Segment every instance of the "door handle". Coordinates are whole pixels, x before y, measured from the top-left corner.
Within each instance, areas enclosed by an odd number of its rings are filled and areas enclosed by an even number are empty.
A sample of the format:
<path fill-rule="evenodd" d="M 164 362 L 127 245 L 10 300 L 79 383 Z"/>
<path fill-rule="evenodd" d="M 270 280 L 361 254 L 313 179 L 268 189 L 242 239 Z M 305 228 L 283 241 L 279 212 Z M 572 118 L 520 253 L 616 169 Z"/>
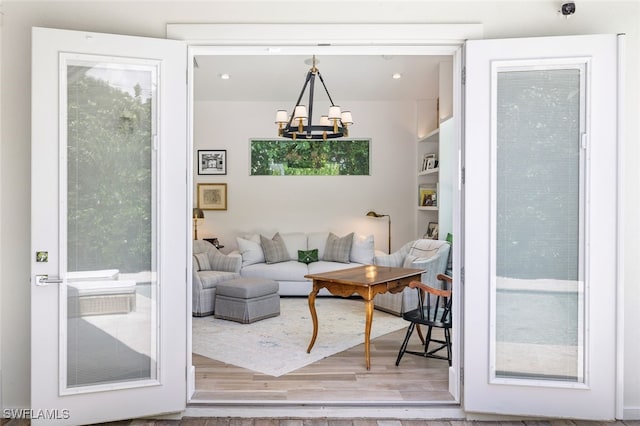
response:
<path fill-rule="evenodd" d="M 45 286 L 49 284 L 59 283 L 63 283 L 65 281 L 64 280 L 58 277 L 50 277 L 47 275 L 36 275 L 36 280 L 35 285 L 38 286 Z"/>

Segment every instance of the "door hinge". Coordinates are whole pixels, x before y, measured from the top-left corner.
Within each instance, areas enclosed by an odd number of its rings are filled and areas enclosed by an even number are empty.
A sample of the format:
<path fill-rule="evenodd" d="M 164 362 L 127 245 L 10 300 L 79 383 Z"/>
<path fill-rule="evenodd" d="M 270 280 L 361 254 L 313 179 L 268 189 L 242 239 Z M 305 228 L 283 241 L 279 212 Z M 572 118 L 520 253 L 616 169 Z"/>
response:
<path fill-rule="evenodd" d="M 460 369 L 460 384 L 463 385 L 464 383 L 464 367 L 461 366 Z"/>
<path fill-rule="evenodd" d="M 466 179 L 466 175 L 465 171 L 466 171 L 465 167 L 462 167 L 461 172 L 461 182 L 464 186 Z"/>
<path fill-rule="evenodd" d="M 464 85 L 466 84 L 466 67 L 463 67 L 461 73 L 461 84 Z"/>
<path fill-rule="evenodd" d="M 463 286 L 465 282 L 465 268 L 463 265 L 460 269 L 460 282 L 461 286 Z"/>

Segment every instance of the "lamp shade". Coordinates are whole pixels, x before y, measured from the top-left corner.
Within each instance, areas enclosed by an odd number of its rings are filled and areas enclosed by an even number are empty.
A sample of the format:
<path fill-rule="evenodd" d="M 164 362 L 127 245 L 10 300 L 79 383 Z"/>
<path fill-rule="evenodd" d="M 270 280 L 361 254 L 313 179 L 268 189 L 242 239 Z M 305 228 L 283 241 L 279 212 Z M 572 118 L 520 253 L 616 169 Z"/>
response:
<path fill-rule="evenodd" d="M 306 105 L 298 105 L 295 107 L 294 114 L 294 119 L 305 119 L 308 117 Z"/>
<path fill-rule="evenodd" d="M 193 219 L 204 219 L 204 212 L 202 209 L 198 208 L 193 208 Z"/>
<path fill-rule="evenodd" d="M 276 113 L 276 119 L 275 123 L 287 123 L 288 121 L 288 112 L 285 110 L 278 110 Z"/>
<path fill-rule="evenodd" d="M 341 115 L 341 120 L 344 125 L 349 125 L 353 124 L 353 120 L 352 115 L 350 111 L 343 111 Z"/>
<path fill-rule="evenodd" d="M 376 217 L 376 218 L 388 216 L 388 215 L 379 214 L 373 211 L 369 211 L 366 215 L 366 216 L 371 217 Z"/>
<path fill-rule="evenodd" d="M 331 119 L 340 119 L 341 117 L 341 110 L 339 106 L 334 106 L 336 105 L 329 107 L 329 111 L 328 118 Z"/>
<path fill-rule="evenodd" d="M 329 120 L 327 115 L 322 115 L 320 118 L 319 125 L 322 126 L 330 126 L 331 124 Z"/>

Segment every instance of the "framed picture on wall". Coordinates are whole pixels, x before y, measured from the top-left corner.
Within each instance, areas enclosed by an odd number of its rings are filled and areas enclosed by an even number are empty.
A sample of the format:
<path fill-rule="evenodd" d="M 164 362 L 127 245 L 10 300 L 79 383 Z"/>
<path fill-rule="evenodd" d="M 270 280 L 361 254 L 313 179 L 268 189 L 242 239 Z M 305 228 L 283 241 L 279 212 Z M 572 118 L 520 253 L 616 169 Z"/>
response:
<path fill-rule="evenodd" d="M 203 210 L 227 210 L 227 183 L 199 183 L 197 187 L 197 207 Z"/>
<path fill-rule="evenodd" d="M 227 150 L 198 150 L 198 175 L 227 175 Z"/>

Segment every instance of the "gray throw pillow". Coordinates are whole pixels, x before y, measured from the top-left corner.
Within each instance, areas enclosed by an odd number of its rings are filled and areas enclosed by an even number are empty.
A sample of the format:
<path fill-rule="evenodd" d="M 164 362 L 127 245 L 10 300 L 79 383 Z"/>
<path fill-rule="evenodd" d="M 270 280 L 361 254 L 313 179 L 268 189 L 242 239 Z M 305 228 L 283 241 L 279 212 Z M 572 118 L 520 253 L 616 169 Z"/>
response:
<path fill-rule="evenodd" d="M 261 235 L 260 237 L 262 248 L 264 252 L 265 260 L 267 264 L 270 264 L 282 262 L 290 260 L 288 251 L 284 242 L 282 238 L 279 233 L 276 233 L 272 239 L 267 238 Z"/>
<path fill-rule="evenodd" d="M 327 240 L 324 253 L 323 260 L 344 263 L 350 263 L 350 259 L 351 245 L 352 247 L 354 233 L 351 233 L 343 237 L 339 237 L 332 233 L 330 233 Z"/>

